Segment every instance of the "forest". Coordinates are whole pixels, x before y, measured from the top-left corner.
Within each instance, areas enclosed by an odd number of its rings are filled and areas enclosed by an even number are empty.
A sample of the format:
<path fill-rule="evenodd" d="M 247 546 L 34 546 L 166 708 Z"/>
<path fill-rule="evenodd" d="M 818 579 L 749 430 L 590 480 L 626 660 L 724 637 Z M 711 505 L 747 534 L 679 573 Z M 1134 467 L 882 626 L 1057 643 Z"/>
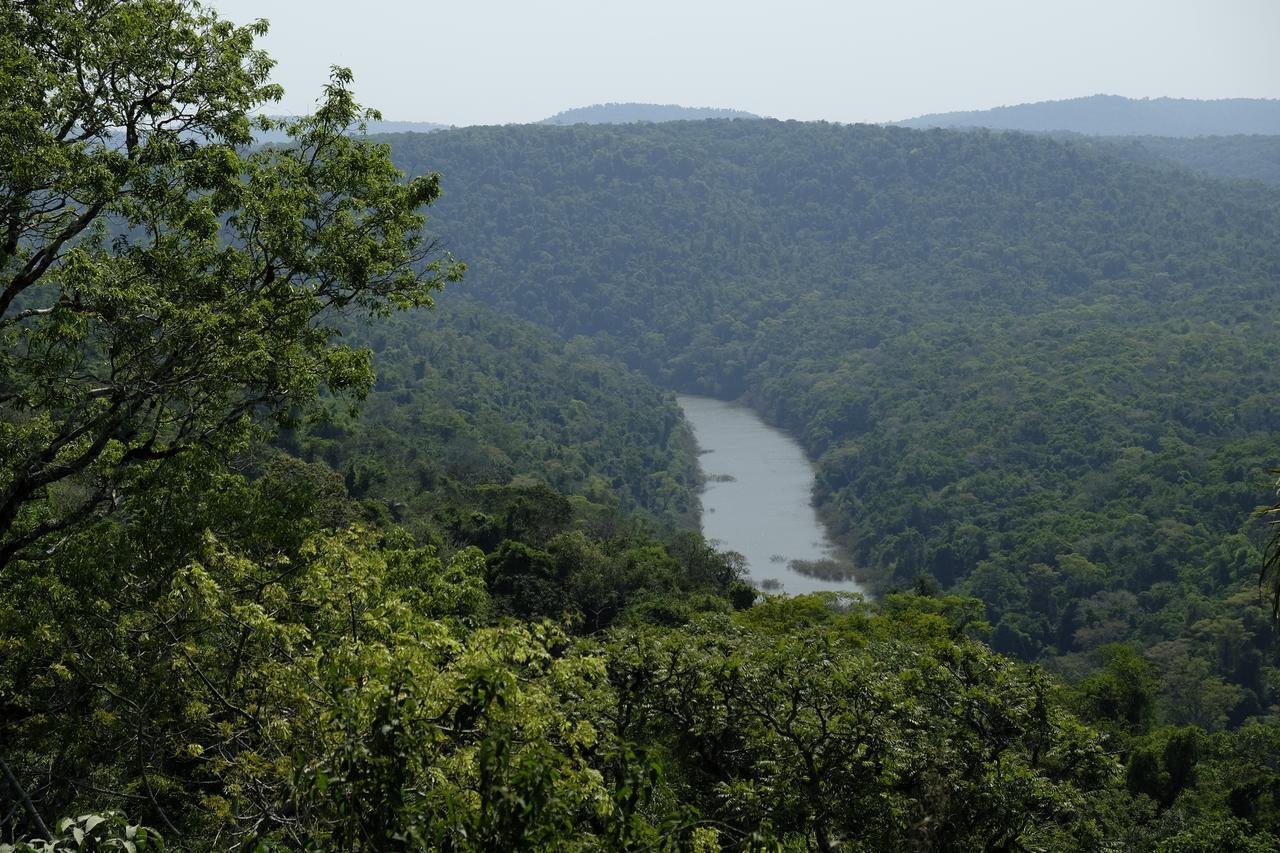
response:
<path fill-rule="evenodd" d="M 1145 164 L 1094 144 L 1021 135 L 767 121 L 469 128 L 370 137 L 350 71 L 336 67 L 313 116 L 278 120 L 262 22 L 241 28 L 186 0 L 38 0 L 0 6 L 0 313 L 0 850 L 1006 850 L 1270 851 L 1280 849 L 1280 646 L 1260 577 L 1276 462 L 1278 191 Z M 742 400 L 798 438 L 817 465 L 817 504 L 876 594 L 763 595 L 740 561 L 699 535 L 697 452 L 673 392 Z"/>
<path fill-rule="evenodd" d="M 1167 718 L 1212 729 L 1239 723 L 1273 704 L 1276 641 L 1256 592 L 1261 529 L 1250 513 L 1269 501 L 1277 424 L 1273 293 L 1280 256 L 1267 236 L 1277 226 L 1277 193 L 1258 185 L 1224 183 L 1108 158 L 1106 148 L 1018 135 L 752 122 L 666 125 L 641 128 L 479 128 L 426 137 L 391 138 L 394 158 L 410 171 L 427 159 L 452 177 L 430 227 L 472 263 L 465 293 L 529 317 L 566 336 L 584 336 L 667 387 L 749 401 L 769 419 L 798 435 L 818 464 L 818 501 L 867 574 L 886 591 L 924 581 L 984 600 L 996 650 L 1040 663 L 1070 678 L 1092 672 L 1109 643 L 1131 643 L 1159 666 Z M 1202 673 L 1194 686 L 1174 676 Z"/>
<path fill-rule="evenodd" d="M 1214 177 L 1238 180 L 1252 180 L 1280 186 L 1280 135 L 1235 135 L 1191 138 L 1157 137 L 1149 136 L 1115 138 L 1105 140 L 1117 146 L 1120 154 L 1148 164 L 1164 161 Z"/>

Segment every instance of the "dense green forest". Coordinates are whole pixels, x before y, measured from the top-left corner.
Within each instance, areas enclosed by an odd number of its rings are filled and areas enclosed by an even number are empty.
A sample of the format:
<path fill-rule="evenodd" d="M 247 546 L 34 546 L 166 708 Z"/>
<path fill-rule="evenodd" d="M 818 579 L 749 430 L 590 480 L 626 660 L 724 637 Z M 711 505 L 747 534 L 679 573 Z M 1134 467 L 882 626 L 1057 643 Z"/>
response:
<path fill-rule="evenodd" d="M 1080 147 L 1097 149 L 1105 156 L 1113 156 L 1146 166 L 1187 169 L 1210 177 L 1234 180 L 1252 180 L 1280 186 L 1280 135 L 1243 135 L 1187 137 L 1157 136 L 1094 136 L 1073 132 L 1056 131 L 1046 134 L 1056 139 L 1073 143 Z"/>
<path fill-rule="evenodd" d="M 1119 155 L 1149 164 L 1164 160 L 1213 177 L 1241 180 L 1256 180 L 1272 185 L 1280 185 L 1280 135 L 1236 135 L 1183 138 L 1147 136 L 1106 140 L 1117 146 Z"/>
<path fill-rule="evenodd" d="M 37 0 L 0 9 L 0 267 L 0 850 L 1045 850 L 1268 851 L 1280 848 L 1280 733 L 1275 638 L 1255 582 L 1260 557 L 1246 517 L 1267 494 L 1261 472 L 1274 448 L 1274 382 L 1275 194 L 1143 169 L 1075 146 L 1025 137 L 731 121 L 619 128 L 504 128 L 369 140 L 347 70 L 336 68 L 313 117 L 250 121 L 282 96 L 255 44 L 266 24 L 237 28 L 186 0 Z M 819 497 L 883 594 L 763 597 L 745 582 L 741 563 L 691 531 L 692 449 L 670 393 L 650 383 L 747 400 L 798 435 L 820 463 Z M 281 133 L 289 144 L 251 149 L 255 131 Z"/>
<path fill-rule="evenodd" d="M 1280 135 L 1280 100 L 1237 98 L 1206 100 L 1161 97 L 1137 99 L 1102 94 L 1085 97 L 997 107 L 989 110 L 953 112 L 927 115 L 898 122 L 901 126 L 917 128 L 985 128 L 1042 132 L 1065 131 L 1112 136 L 1194 137 L 1239 134 Z"/>
<path fill-rule="evenodd" d="M 1096 669 L 1105 644 L 1128 641 L 1150 652 L 1161 670 L 1165 717 L 1213 728 L 1240 722 L 1275 702 L 1275 639 L 1257 598 L 1258 533 L 1250 512 L 1269 499 L 1276 430 L 1276 285 L 1280 253 L 1270 236 L 1280 224 L 1280 196 L 1260 186 L 1236 186 L 1123 162 L 1102 150 L 1030 136 L 768 122 L 721 122 L 633 128 L 487 128 L 391 139 L 396 160 L 411 173 L 430 163 L 449 173 L 451 189 L 432 220 L 437 234 L 471 262 L 467 292 L 572 336 L 581 335 L 668 387 L 749 401 L 770 420 L 795 432 L 819 464 L 818 496 L 828 518 L 881 589 L 929 580 L 985 600 L 997 648 L 1077 677 Z M 1190 672 L 1203 676 L 1189 687 L 1174 676 Z"/>
<path fill-rule="evenodd" d="M 353 345 L 370 347 L 377 367 L 377 381 L 358 411 L 336 403 L 328 419 L 282 436 L 279 445 L 308 461 L 323 461 L 341 473 L 352 496 L 381 503 L 416 535 L 429 535 L 417 525 L 429 518 L 437 487 L 450 481 L 472 484 L 532 480 L 624 514 L 647 517 L 658 526 L 696 528 L 698 475 L 691 437 L 671 394 L 662 392 L 640 376 L 563 343 L 540 328 L 476 304 L 451 298 L 429 314 L 390 317 L 375 324 L 351 323 L 344 338 Z"/>

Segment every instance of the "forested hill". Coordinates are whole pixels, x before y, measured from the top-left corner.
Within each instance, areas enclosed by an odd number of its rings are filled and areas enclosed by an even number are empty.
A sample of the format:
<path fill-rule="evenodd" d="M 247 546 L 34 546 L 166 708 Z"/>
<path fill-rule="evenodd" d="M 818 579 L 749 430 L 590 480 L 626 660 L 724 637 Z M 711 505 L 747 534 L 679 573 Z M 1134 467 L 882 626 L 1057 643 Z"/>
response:
<path fill-rule="evenodd" d="M 1185 137 L 1242 134 L 1280 135 L 1280 100 L 1244 98 L 1209 100 L 1167 98 L 1139 99 L 1100 94 L 1087 97 L 998 107 L 988 110 L 952 112 L 926 115 L 897 122 L 901 126 L 916 128 L 985 128 L 1047 132 L 1065 130 L 1098 135 L 1139 135 Z"/>
<path fill-rule="evenodd" d="M 867 569 L 889 585 L 928 580 L 984 598 L 995 626 L 994 646 L 1074 673 L 1089 671 L 1108 642 L 1135 641 L 1155 655 L 1172 720 L 1220 726 L 1273 704 L 1274 639 L 1258 604 L 1256 531 L 1249 512 L 1267 499 L 1277 455 L 1280 249 L 1280 193 L 1144 168 L 1073 144 L 1029 136 L 760 121 L 609 127 L 478 128 L 393 138 L 393 154 L 410 173 L 436 168 L 449 177 L 432 225 L 449 247 L 470 263 L 467 291 L 570 336 L 592 335 L 598 347 L 674 388 L 751 401 L 766 417 L 798 434 L 818 462 L 821 505 Z"/>
<path fill-rule="evenodd" d="M 666 527 L 696 528 L 698 479 L 694 444 L 672 395 L 652 386 L 644 378 L 571 347 L 539 327 L 451 295 L 432 310 L 382 319 L 372 325 L 354 323 L 345 336 L 350 343 L 371 348 L 378 372 L 378 382 L 356 416 L 336 406 L 332 420 L 282 436 L 281 445 L 308 461 L 327 463 L 343 475 L 349 494 L 383 508 L 423 542 L 441 538 L 430 521 L 449 500 L 449 484 L 540 483 L 601 508 L 635 514 Z"/>
<path fill-rule="evenodd" d="M 1039 137 L 751 121 L 474 129 L 388 137 L 411 178 L 393 167 L 391 147 L 360 133 L 350 70 L 334 68 L 313 116 L 290 123 L 288 145 L 253 147 L 249 115 L 280 95 L 256 41 L 267 22 L 237 27 L 188 0 L 0 3 L 0 158 L 6 245 L 0 252 L 0 853 L 48 851 L 869 851 L 1280 851 L 1280 649 L 1259 595 L 1252 505 L 1268 496 L 1279 424 L 1280 195 L 1257 183 L 1217 183 Z M 856 594 L 763 597 L 744 580 L 742 559 L 671 523 L 688 522 L 691 449 L 671 396 L 609 360 L 628 362 L 669 388 L 742 398 L 798 435 L 818 462 L 820 503 L 886 593 L 869 602 Z M 493 304 L 449 305 L 468 292 Z"/>
<path fill-rule="evenodd" d="M 1113 146 L 1110 153 L 1148 164 L 1171 163 L 1214 177 L 1238 180 L 1256 180 L 1273 185 L 1280 185 L 1280 135 L 1236 135 L 1187 138 L 1146 136 L 1097 139 L 1096 144 Z"/>
<path fill-rule="evenodd" d="M 991 110 L 934 114 L 895 123 L 917 129 L 944 128 L 968 130 L 984 129 L 1048 133 L 1088 145 L 1113 146 L 1108 153 L 1148 165 L 1175 164 L 1213 177 L 1262 181 L 1280 185 L 1280 101 L 1256 99 L 1204 101 L 1177 99 L 1134 100 L 1115 96 L 1097 95 L 1091 97 L 996 108 Z"/>
<path fill-rule="evenodd" d="M 756 119 L 761 117 L 751 113 L 738 110 L 707 107 L 686 107 L 672 104 L 626 103 L 606 103 L 570 109 L 544 119 L 539 123 L 547 125 L 600 124 L 623 124 L 645 122 L 653 123 L 686 120 L 721 119 Z"/>

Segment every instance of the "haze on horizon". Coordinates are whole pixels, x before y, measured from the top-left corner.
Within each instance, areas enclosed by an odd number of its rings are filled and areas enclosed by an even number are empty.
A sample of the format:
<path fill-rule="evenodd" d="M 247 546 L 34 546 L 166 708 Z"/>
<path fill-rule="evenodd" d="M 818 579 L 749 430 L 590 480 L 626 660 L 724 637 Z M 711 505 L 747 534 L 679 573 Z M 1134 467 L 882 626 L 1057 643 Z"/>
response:
<path fill-rule="evenodd" d="M 497 0 L 446 3 L 376 0 L 354 3 L 329 0 L 207 0 L 222 16 L 241 24 L 264 17 L 273 25 L 260 43 L 278 62 L 274 78 L 287 89 L 278 113 L 310 112 L 333 64 L 352 67 L 360 102 L 380 110 L 387 119 L 463 125 L 535 121 L 576 106 L 628 101 L 733 108 L 783 119 L 882 122 L 935 113 L 1107 93 L 1131 97 L 1280 98 L 1280 54 L 1273 46 L 1280 29 L 1280 3 L 1270 0 L 1089 0 L 1051 5 L 1018 0 L 839 2 L 800 0 L 785 5 L 754 0 L 657 0 L 623 3 L 575 0 L 534 3 Z"/>

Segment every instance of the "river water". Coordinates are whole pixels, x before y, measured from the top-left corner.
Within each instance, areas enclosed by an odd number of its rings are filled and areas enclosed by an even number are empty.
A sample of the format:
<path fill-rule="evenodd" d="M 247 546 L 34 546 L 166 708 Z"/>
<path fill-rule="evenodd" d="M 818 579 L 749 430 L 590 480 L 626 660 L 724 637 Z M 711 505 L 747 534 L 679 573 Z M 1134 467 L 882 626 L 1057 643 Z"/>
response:
<path fill-rule="evenodd" d="M 701 452 L 699 459 L 707 487 L 701 496 L 703 535 L 722 549 L 735 551 L 745 556 L 752 581 L 767 591 L 800 594 L 823 590 L 863 591 L 855 580 L 828 581 L 794 570 L 790 561 L 840 560 L 842 555 L 830 540 L 812 505 L 814 470 L 798 444 L 784 432 L 766 425 L 750 408 L 701 396 L 677 395 L 677 400 L 691 426 Z"/>

